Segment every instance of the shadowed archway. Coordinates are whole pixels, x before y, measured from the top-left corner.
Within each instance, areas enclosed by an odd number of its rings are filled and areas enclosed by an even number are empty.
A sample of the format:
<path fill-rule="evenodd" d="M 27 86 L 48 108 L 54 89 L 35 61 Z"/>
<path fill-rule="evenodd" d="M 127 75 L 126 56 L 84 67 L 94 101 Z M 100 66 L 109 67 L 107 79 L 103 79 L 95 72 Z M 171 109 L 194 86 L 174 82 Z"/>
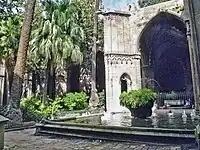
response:
<path fill-rule="evenodd" d="M 120 78 L 121 90 L 121 94 L 123 92 L 127 92 L 130 88 L 132 83 L 130 82 L 132 82 L 130 77 L 127 73 L 123 73 Z"/>
<path fill-rule="evenodd" d="M 181 19 L 176 16 L 166 12 L 161 12 L 150 21 L 143 30 L 139 40 L 139 47 L 140 45 L 142 59 L 141 60 L 142 87 L 151 88 L 155 89 L 158 92 L 169 92 L 173 91 L 178 92 L 186 92 L 184 91 L 191 92 L 192 90 L 192 81 L 190 65 L 189 54 L 189 50 L 187 42 L 186 32 L 186 28 L 184 23 Z"/>
<path fill-rule="evenodd" d="M 67 83 L 68 87 L 68 92 L 79 92 L 80 90 L 80 80 L 79 82 L 80 74 L 80 65 L 72 64 L 69 66 L 68 73 L 68 80 L 67 78 L 68 85 Z"/>
<path fill-rule="evenodd" d="M 96 73 L 96 85 L 98 92 L 103 92 L 101 91 L 105 90 L 105 71 L 104 56 L 104 52 L 100 51 L 98 51 L 97 54 L 97 64 L 96 68 L 97 66 Z"/>

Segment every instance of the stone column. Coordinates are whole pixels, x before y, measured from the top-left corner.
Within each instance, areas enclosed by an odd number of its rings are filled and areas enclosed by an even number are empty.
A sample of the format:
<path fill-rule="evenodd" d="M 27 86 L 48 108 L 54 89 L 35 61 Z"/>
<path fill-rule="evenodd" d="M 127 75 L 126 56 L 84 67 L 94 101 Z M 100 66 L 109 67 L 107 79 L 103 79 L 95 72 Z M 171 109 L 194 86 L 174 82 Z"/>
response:
<path fill-rule="evenodd" d="M 106 107 L 108 112 L 113 112 L 120 111 L 120 107 L 119 98 L 121 92 L 120 89 L 121 87 L 119 83 L 119 74 L 120 72 L 119 65 L 116 63 L 117 61 L 115 57 L 117 53 L 118 54 L 125 52 L 125 49 L 128 47 L 125 42 L 126 42 L 124 36 L 128 36 L 124 33 L 128 31 L 126 30 L 125 30 L 124 26 L 128 26 L 128 24 L 125 24 L 125 19 L 128 23 L 128 19 L 127 18 L 131 15 L 123 12 L 108 12 L 103 14 L 104 16 L 104 47 L 106 75 L 105 74 L 106 82 Z"/>
<path fill-rule="evenodd" d="M 111 100 L 111 94 L 110 96 L 112 87 L 111 85 L 111 81 L 109 80 L 111 80 L 110 67 L 111 64 L 108 56 L 105 56 L 105 60 L 104 58 L 105 62 L 105 78 L 106 82 L 105 80 L 106 88 L 106 110 L 109 111 L 110 111 L 111 107 L 111 102 L 110 104 Z"/>
<path fill-rule="evenodd" d="M 112 86 L 113 84 L 112 91 L 112 102 L 111 100 L 112 108 L 112 112 L 119 112 L 121 108 L 120 105 L 119 97 L 120 97 L 121 92 L 120 77 L 119 78 L 120 72 L 119 73 L 118 63 L 117 65 L 114 61 L 112 68 Z"/>
<path fill-rule="evenodd" d="M 199 43 L 200 35 L 200 1 L 196 0 L 184 0 L 185 14 L 184 13 L 187 29 L 187 34 L 189 46 L 190 58 L 192 75 L 193 87 L 194 96 L 195 104 L 195 108 L 198 113 L 200 110 L 200 62 L 199 58 L 200 48 L 200 41 Z"/>
<path fill-rule="evenodd" d="M 140 54 L 136 54 L 135 59 L 136 73 L 136 83 L 137 89 L 141 89 L 142 88 L 142 84 L 141 71 L 141 63 L 140 62 L 141 58 Z"/>

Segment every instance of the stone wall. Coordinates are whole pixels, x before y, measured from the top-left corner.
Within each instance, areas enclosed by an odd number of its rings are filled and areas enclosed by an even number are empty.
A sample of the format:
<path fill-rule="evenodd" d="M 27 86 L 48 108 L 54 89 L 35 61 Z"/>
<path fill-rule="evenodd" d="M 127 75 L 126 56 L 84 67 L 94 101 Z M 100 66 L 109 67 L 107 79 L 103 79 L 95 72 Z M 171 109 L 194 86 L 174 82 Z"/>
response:
<path fill-rule="evenodd" d="M 141 35 L 147 26 L 148 28 L 148 23 L 157 15 L 162 12 L 166 12 L 176 16 L 181 19 L 183 15 L 182 12 L 183 4 L 183 0 L 172 0 L 170 1 L 150 6 L 143 8 L 132 7 L 132 9 L 125 12 L 110 12 L 104 13 L 104 41 L 105 63 L 106 85 L 106 102 L 107 110 L 111 112 L 121 111 L 124 109 L 120 106 L 119 97 L 121 93 L 121 88 L 120 77 L 125 73 L 129 75 L 131 79 L 130 87 L 132 87 L 128 89 L 137 89 L 141 88 L 141 78 L 140 55 L 141 50 L 139 43 Z"/>
<path fill-rule="evenodd" d="M 180 17 L 180 20 L 183 16 L 183 14 L 181 10 L 180 10 L 183 6 L 183 0 L 172 0 L 166 2 L 150 6 L 139 9 L 139 8 L 135 10 L 130 11 L 130 13 L 131 15 L 129 19 L 131 40 L 131 45 L 133 52 L 133 53 L 137 53 L 140 50 L 139 45 L 140 36 L 141 36 L 144 30 L 154 17 L 155 18 L 159 13 L 164 12 L 169 13 L 178 17 Z"/>
<path fill-rule="evenodd" d="M 130 76 L 131 80 L 129 87 L 129 91 L 131 89 L 136 89 L 140 88 L 140 70 L 138 67 L 140 63 L 140 61 L 135 53 L 132 53 L 130 32 L 129 21 L 129 19 L 130 15 L 125 13 L 106 13 L 108 14 L 103 14 L 105 15 L 105 19 L 104 24 L 105 24 L 104 33 L 104 40 L 105 48 L 104 46 L 105 58 L 105 62 L 106 84 L 106 102 L 107 110 L 112 112 L 121 111 L 121 108 L 119 104 L 119 97 L 121 92 L 121 88 L 120 77 L 125 73 Z"/>

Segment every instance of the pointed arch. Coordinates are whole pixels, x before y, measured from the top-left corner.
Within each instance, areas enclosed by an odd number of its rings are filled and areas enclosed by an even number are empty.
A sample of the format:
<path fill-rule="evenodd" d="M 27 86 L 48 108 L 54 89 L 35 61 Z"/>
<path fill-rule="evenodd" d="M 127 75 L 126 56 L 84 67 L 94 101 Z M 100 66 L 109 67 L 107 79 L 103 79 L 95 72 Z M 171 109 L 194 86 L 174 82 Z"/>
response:
<path fill-rule="evenodd" d="M 132 84 L 132 82 L 131 78 L 127 73 L 123 73 L 120 78 L 121 89 L 121 93 L 122 92 L 126 91 L 127 92 L 130 88 Z"/>
<path fill-rule="evenodd" d="M 178 14 L 164 11 L 161 11 L 159 12 L 152 17 L 143 28 L 140 33 L 137 39 L 137 44 L 136 48 L 137 46 L 137 51 L 141 52 L 140 51 L 140 40 L 146 31 L 157 19 L 158 18 L 164 16 L 165 16 L 169 18 L 173 18 L 179 21 L 180 24 L 185 24 L 185 23 L 184 19 L 179 16 Z M 184 29 L 186 33 L 186 26 Z"/>
<path fill-rule="evenodd" d="M 180 17 L 170 13 L 166 12 L 160 12 L 149 21 L 143 29 L 139 36 L 138 40 L 138 44 L 140 49 L 141 57 L 141 71 L 143 87 L 146 87 L 147 83 L 150 87 L 158 91 L 167 92 L 173 91 L 180 92 L 186 91 L 187 87 L 191 87 L 192 82 L 191 81 L 191 73 L 189 55 L 189 50 L 187 42 L 186 29 L 185 23 Z M 158 85 L 163 88 L 162 89 L 158 88 Z M 188 74 L 188 70 L 190 70 Z"/>

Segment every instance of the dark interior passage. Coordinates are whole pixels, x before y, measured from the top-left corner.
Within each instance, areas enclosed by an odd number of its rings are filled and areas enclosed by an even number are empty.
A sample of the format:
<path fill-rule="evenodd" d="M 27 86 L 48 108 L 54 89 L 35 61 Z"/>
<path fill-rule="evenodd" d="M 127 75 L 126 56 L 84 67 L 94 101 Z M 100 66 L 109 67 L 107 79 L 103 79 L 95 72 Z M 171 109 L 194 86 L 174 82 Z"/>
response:
<path fill-rule="evenodd" d="M 121 92 L 127 92 L 127 81 L 125 80 L 121 80 Z"/>
<path fill-rule="evenodd" d="M 71 65 L 68 70 L 68 85 L 67 83 L 68 87 L 68 92 L 79 92 L 80 90 L 79 80 L 80 76 L 80 67 L 79 65 L 71 64 Z"/>
<path fill-rule="evenodd" d="M 97 54 L 97 60 L 96 65 L 97 63 L 96 70 L 96 85 L 98 92 L 103 92 L 101 91 L 105 90 L 105 70 L 104 57 L 104 53 L 102 51 L 98 51 Z"/>
<path fill-rule="evenodd" d="M 120 78 L 121 88 L 121 92 L 127 92 L 128 90 L 128 81 L 127 83 L 128 79 L 131 83 L 131 79 L 130 76 L 126 73 L 122 74 L 122 76 Z"/>
<path fill-rule="evenodd" d="M 155 17 L 147 24 L 142 33 L 140 40 L 140 45 L 142 57 L 141 63 L 142 69 L 141 68 L 142 78 L 142 83 L 143 87 L 152 88 L 160 92 L 169 92 L 173 91 L 178 92 L 182 92 L 186 91 L 191 92 L 192 90 L 192 82 L 190 65 L 188 43 L 187 45 L 186 29 L 185 25 L 182 20 L 175 16 L 171 14 L 162 12 Z"/>

